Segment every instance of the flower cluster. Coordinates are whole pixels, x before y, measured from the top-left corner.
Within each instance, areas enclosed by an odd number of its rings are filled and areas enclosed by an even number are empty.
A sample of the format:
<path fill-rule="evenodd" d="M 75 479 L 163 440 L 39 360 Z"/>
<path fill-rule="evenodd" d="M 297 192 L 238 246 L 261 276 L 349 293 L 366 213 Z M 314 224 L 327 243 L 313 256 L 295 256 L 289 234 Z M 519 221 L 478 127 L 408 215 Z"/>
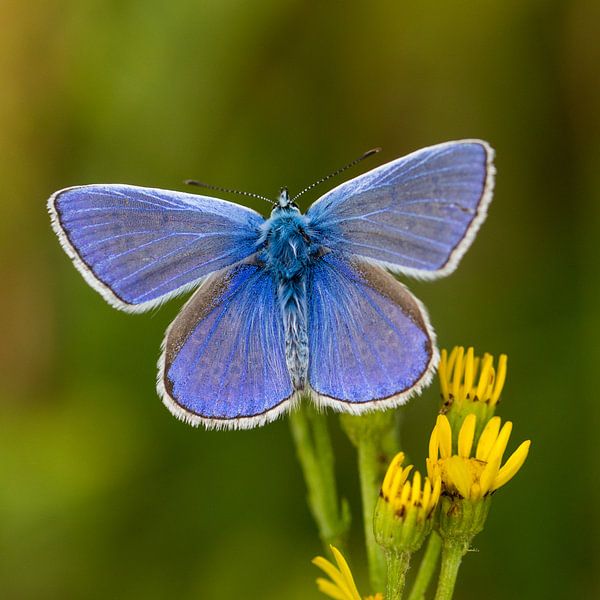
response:
<path fill-rule="evenodd" d="M 396 600 L 402 597 L 411 555 L 420 549 L 426 538 L 430 536 L 421 567 L 415 579 L 410 597 L 423 598 L 441 552 L 441 563 L 436 599 L 449 600 L 452 596 L 459 566 L 473 539 L 483 529 L 490 508 L 492 494 L 511 480 L 522 467 L 528 455 L 531 441 L 525 440 L 505 459 L 513 425 L 494 415 L 505 383 L 507 371 L 507 356 L 501 354 L 496 364 L 492 355 L 475 356 L 473 348 L 456 347 L 449 353 L 442 349 L 438 373 L 442 398 L 442 406 L 430 436 L 425 478 L 410 465 L 404 466 L 405 456 L 401 451 L 392 458 L 382 483 L 374 512 L 373 527 L 376 541 L 385 555 L 387 570 L 385 600 Z M 361 600 L 343 555 L 331 547 L 338 567 L 320 557 L 313 562 L 329 575 L 330 580 L 321 578 L 317 581 L 320 591 L 338 600 Z M 370 422 L 374 434 L 390 433 L 378 423 Z M 384 600 L 380 593 L 371 600 Z"/>

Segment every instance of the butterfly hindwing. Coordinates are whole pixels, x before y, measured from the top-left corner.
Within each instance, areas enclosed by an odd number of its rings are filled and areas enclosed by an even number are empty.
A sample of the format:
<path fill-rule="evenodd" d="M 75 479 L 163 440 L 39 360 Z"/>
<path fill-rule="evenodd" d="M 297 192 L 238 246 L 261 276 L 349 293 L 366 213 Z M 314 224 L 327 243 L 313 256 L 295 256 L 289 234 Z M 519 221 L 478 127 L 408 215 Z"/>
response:
<path fill-rule="evenodd" d="M 378 262 L 397 272 L 428 279 L 444 276 L 452 272 L 471 243 L 477 230 L 485 218 L 493 187 L 493 151 L 487 143 L 479 140 L 465 140 L 441 144 L 423 149 L 384 165 L 342 184 L 326 194 L 311 206 L 307 213 L 316 236 L 323 245 L 334 251 L 359 255 Z"/>
<path fill-rule="evenodd" d="M 409 291 L 383 268 L 355 258 L 348 261 L 329 253 L 319 259 L 312 268 L 309 278 L 309 365 L 308 378 L 310 386 L 322 403 L 344 411 L 354 412 L 399 405 L 429 381 L 437 362 L 434 332 L 429 324 L 425 310 Z"/>
<path fill-rule="evenodd" d="M 146 310 L 197 283 L 208 274 L 245 258 L 254 252 L 263 218 L 253 210 L 222 200 L 192 194 L 126 185 L 89 185 L 60 190 L 50 198 L 48 205 L 54 228 L 64 248 L 88 282 L 113 306 L 131 312 Z"/>
<path fill-rule="evenodd" d="M 270 421 L 287 408 L 294 392 L 286 365 L 283 322 L 277 303 L 276 283 L 270 275 L 251 259 L 209 276 L 184 307 L 168 329 L 164 344 L 164 350 L 159 369 L 158 388 L 164 402 L 176 416 L 191 423 L 220 428 L 241 428 L 252 427 Z"/>

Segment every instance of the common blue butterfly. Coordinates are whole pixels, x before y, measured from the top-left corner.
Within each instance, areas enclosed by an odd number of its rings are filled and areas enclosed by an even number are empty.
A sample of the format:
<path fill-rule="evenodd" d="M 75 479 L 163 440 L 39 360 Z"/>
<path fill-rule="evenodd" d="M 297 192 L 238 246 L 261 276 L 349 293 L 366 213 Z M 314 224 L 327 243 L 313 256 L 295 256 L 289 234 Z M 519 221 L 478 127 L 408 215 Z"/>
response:
<path fill-rule="evenodd" d="M 431 146 L 383 165 L 342 184 L 322 196 L 302 215 L 284 187 L 268 219 L 248 208 L 213 197 L 120 184 L 75 186 L 55 193 L 47 202 L 53 226 L 65 251 L 85 278 L 112 306 L 130 312 L 142 312 L 201 284 L 168 328 L 159 365 L 158 392 L 173 415 L 192 424 L 220 428 L 249 428 L 271 421 L 294 405 L 301 392 L 308 392 L 317 404 L 352 413 L 400 405 L 430 381 L 438 359 L 435 336 L 424 307 L 390 272 L 431 280 L 451 273 L 472 242 L 491 202 L 494 174 L 493 151 L 484 140 L 464 140 Z"/>

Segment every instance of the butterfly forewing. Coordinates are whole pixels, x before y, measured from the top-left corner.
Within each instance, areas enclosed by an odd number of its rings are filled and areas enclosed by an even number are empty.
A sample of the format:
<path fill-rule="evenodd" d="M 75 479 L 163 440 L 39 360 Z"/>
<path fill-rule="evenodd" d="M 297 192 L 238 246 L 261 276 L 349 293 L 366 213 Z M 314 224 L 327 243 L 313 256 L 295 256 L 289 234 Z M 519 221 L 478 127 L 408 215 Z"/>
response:
<path fill-rule="evenodd" d="M 62 190 L 50 198 L 49 205 L 54 227 L 66 251 L 89 283 L 117 308 L 133 311 L 146 310 L 161 301 L 192 286 L 208 274 L 247 257 L 254 252 L 259 228 L 265 219 L 252 210 L 226 201 L 185 193 L 125 185 L 90 185 Z"/>
<path fill-rule="evenodd" d="M 485 217 L 493 186 L 493 151 L 486 142 L 475 140 L 456 141 L 426 148 L 382 166 L 342 184 L 325 195 L 308 209 L 307 215 L 320 241 L 334 252 L 356 254 L 378 262 L 395 271 L 423 278 L 434 278 L 448 274 L 455 268 Z"/>

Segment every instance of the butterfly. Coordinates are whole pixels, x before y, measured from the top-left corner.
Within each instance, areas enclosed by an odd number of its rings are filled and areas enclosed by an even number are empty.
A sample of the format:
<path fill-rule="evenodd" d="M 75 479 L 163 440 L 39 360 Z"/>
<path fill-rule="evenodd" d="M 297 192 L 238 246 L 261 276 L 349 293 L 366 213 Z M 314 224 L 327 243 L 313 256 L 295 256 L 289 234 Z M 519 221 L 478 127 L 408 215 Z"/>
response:
<path fill-rule="evenodd" d="M 462 140 L 430 146 L 378 167 L 340 185 L 323 195 L 303 214 L 283 187 L 268 219 L 248 207 L 208 196 L 118 184 L 77 186 L 58 191 L 47 201 L 52 224 L 62 246 L 86 281 L 114 307 L 129 312 L 144 312 L 179 294 L 198 287 L 166 331 L 158 367 L 157 390 L 164 403 L 175 416 L 191 424 L 215 428 L 249 428 L 270 422 L 293 406 L 304 392 L 318 405 L 356 414 L 398 406 L 429 383 L 438 362 L 435 334 L 423 305 L 392 274 L 433 280 L 453 272 L 486 216 L 492 194 L 494 177 L 493 150 L 482 140 Z"/>

